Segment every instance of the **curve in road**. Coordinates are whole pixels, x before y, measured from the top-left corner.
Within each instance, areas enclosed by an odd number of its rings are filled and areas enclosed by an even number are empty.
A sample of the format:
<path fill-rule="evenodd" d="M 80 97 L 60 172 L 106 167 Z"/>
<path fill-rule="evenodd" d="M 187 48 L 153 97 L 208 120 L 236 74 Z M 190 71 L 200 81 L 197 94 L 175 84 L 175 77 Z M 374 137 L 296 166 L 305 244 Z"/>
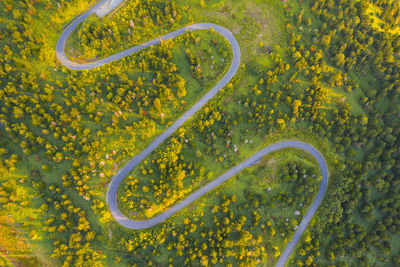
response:
<path fill-rule="evenodd" d="M 65 44 L 68 37 L 79 24 L 89 16 L 97 11 L 107 0 L 100 0 L 96 5 L 70 23 L 62 33 L 59 38 L 56 45 L 56 54 L 58 59 L 65 67 L 75 70 L 86 70 L 95 68 L 120 59 L 153 45 L 159 44 L 163 40 L 172 39 L 189 31 L 213 29 L 227 40 L 231 46 L 233 55 L 233 59 L 230 67 L 228 71 L 222 79 L 196 103 L 140 153 L 134 157 L 121 168 L 111 180 L 108 186 L 106 198 L 111 214 L 118 223 L 130 229 L 143 229 L 151 227 L 162 222 L 200 197 L 217 187 L 242 170 L 252 165 L 258 161 L 264 156 L 276 150 L 290 147 L 303 149 L 311 154 L 317 161 L 321 169 L 322 179 L 318 194 L 302 220 L 292 239 L 285 249 L 275 266 L 284 266 L 288 259 L 314 215 L 325 194 L 328 183 L 328 169 L 325 160 L 319 151 L 310 145 L 299 141 L 285 141 L 276 143 L 266 147 L 249 158 L 229 170 L 211 182 L 196 191 L 164 212 L 157 216 L 147 220 L 133 220 L 122 214 L 117 205 L 117 191 L 119 186 L 122 181 L 130 172 L 134 168 L 178 128 L 193 115 L 229 82 L 235 74 L 240 64 L 240 48 L 238 42 L 229 30 L 221 26 L 210 23 L 202 23 L 190 25 L 177 30 L 155 39 L 94 62 L 82 64 L 71 61 L 65 54 Z"/>

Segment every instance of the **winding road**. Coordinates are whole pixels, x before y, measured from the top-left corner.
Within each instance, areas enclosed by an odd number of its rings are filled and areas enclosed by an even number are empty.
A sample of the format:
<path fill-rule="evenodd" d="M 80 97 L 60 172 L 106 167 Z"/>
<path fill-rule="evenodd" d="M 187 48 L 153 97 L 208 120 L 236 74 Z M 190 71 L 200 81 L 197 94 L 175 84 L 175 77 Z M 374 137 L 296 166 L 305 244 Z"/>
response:
<path fill-rule="evenodd" d="M 229 170 L 211 182 L 191 194 L 187 197 L 164 212 L 157 216 L 147 220 L 133 220 L 122 214 L 117 205 L 117 191 L 123 179 L 146 157 L 177 129 L 200 109 L 222 88 L 230 81 L 235 74 L 240 64 L 240 60 L 241 56 L 239 44 L 231 32 L 227 29 L 221 26 L 210 23 L 202 23 L 190 25 L 177 30 L 155 39 L 94 62 L 80 64 L 72 61 L 65 55 L 65 44 L 68 37 L 79 24 L 89 16 L 97 11 L 107 0 L 100 0 L 96 5 L 70 23 L 62 33 L 59 38 L 56 45 L 56 54 L 58 59 L 65 67 L 75 70 L 85 70 L 92 69 L 123 58 L 148 47 L 158 44 L 163 40 L 172 39 L 189 31 L 212 29 L 223 36 L 231 46 L 233 55 L 233 59 L 230 68 L 222 79 L 196 103 L 159 136 L 147 147 L 123 166 L 110 181 L 108 188 L 106 198 L 111 214 L 118 223 L 130 229 L 143 229 L 151 227 L 162 222 L 197 199 L 220 185 L 242 170 L 251 166 L 267 154 L 280 149 L 290 147 L 303 149 L 312 155 L 317 161 L 320 167 L 322 178 L 318 194 L 302 220 L 299 226 L 291 240 L 281 255 L 275 266 L 284 266 L 313 217 L 321 202 L 325 194 L 327 188 L 329 175 L 327 165 L 324 158 L 320 152 L 312 146 L 303 142 L 297 141 L 284 141 L 275 143 L 264 148 L 252 156 Z"/>

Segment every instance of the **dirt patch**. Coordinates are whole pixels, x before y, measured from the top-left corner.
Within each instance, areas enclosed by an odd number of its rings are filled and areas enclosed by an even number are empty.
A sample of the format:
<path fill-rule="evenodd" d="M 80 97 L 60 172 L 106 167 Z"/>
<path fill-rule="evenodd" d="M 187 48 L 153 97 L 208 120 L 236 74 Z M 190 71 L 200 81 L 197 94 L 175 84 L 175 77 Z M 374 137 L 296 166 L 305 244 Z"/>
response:
<path fill-rule="evenodd" d="M 259 161 L 257 165 L 260 167 L 258 168 L 267 168 L 271 171 L 267 172 L 267 173 L 265 177 L 265 182 L 268 183 L 269 183 L 273 182 L 276 176 L 277 167 L 278 167 L 281 160 L 281 159 L 273 157 L 267 157 L 269 158 L 264 158 Z"/>
<path fill-rule="evenodd" d="M 253 18 L 260 25 L 261 29 L 260 34 L 256 37 L 260 38 L 264 37 L 264 33 L 265 33 L 269 34 L 272 28 L 273 29 L 274 28 L 271 21 L 273 17 L 269 14 L 265 14 L 261 9 L 254 5 L 254 3 L 251 3 L 248 7 L 245 14 Z"/>
<path fill-rule="evenodd" d="M 231 94 L 224 100 L 227 102 L 233 101 L 232 100 L 235 95 L 235 92 L 237 91 L 233 91 L 232 94 Z"/>
<path fill-rule="evenodd" d="M 271 169 L 271 173 L 266 177 L 266 182 L 273 182 L 274 178 L 275 180 L 277 168 L 279 164 L 280 160 L 281 159 L 271 158 L 267 161 L 266 166 Z"/>
<path fill-rule="evenodd" d="M 268 160 L 267 165 L 268 167 L 273 168 L 277 167 L 278 160 L 276 158 L 272 158 Z"/>

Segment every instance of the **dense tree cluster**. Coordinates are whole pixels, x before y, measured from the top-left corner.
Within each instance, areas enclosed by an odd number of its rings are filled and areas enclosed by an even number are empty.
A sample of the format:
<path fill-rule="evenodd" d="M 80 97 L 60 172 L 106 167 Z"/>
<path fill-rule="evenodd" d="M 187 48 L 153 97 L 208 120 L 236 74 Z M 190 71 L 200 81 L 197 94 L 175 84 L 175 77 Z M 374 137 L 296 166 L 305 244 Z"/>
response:
<path fill-rule="evenodd" d="M 72 38 L 76 38 L 75 43 L 77 50 L 72 54 L 78 56 L 82 59 L 89 59 L 95 57 L 103 57 L 111 54 L 142 43 L 181 27 L 184 18 L 182 18 L 183 11 L 178 7 L 174 1 L 154 0 L 149 1 L 128 1 L 124 7 L 110 18 L 99 19 L 96 15 L 94 15 L 85 20 L 79 30 L 77 36 L 73 35 Z"/>
<path fill-rule="evenodd" d="M 339 266 L 350 264 L 360 264 L 364 266 L 385 264 L 396 265 L 397 252 L 393 250 L 393 237 L 398 235 L 399 208 L 398 203 L 398 169 L 395 164 L 399 159 L 398 140 L 400 128 L 398 117 L 399 113 L 399 76 L 400 36 L 392 33 L 388 29 L 394 29 L 393 21 L 399 21 L 398 4 L 394 1 L 378 1 L 372 2 L 383 10 L 390 11 L 391 19 L 386 11 L 381 15 L 386 31 L 377 30 L 372 24 L 367 10 L 370 3 L 366 1 L 307 1 L 313 13 L 312 23 L 304 17 L 304 9 L 297 15 L 296 32 L 304 34 L 306 40 L 312 40 L 310 50 L 315 50 L 313 45 L 325 47 L 322 59 L 336 67 L 334 75 L 324 81 L 332 80 L 332 84 L 352 93 L 359 92 L 358 103 L 364 113 L 356 116 L 349 110 L 336 112 L 335 124 L 328 128 L 313 116 L 314 122 L 313 130 L 322 135 L 329 136 L 334 141 L 337 152 L 343 155 L 346 160 L 346 166 L 331 179 L 336 192 L 328 194 L 326 202 L 321 209 L 319 221 L 311 231 L 318 240 L 324 240 L 319 246 L 326 249 L 319 258 L 315 253 L 300 254 L 295 262 L 298 266 L 309 265 L 308 258 L 316 258 L 319 265 L 330 261 Z M 321 25 L 313 29 L 306 28 L 319 20 Z M 336 207 L 335 216 L 323 218 Z M 340 119 L 337 115 L 344 115 L 347 119 Z M 322 236 L 330 236 L 327 243 Z M 360 223 L 361 218 L 369 223 Z M 309 41 L 302 44 L 307 47 Z"/>

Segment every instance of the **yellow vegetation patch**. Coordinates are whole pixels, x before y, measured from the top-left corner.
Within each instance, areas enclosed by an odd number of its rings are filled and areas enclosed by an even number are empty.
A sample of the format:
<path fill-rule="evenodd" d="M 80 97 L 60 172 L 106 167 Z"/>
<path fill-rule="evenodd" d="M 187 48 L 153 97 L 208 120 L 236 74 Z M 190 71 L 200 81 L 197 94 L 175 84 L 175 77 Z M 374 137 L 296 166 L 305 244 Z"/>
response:
<path fill-rule="evenodd" d="M 367 15 L 369 15 L 372 20 L 372 27 L 378 30 L 379 31 L 383 32 L 382 26 L 385 22 L 380 18 L 381 13 L 382 15 L 382 10 L 378 7 L 371 3 L 369 3 L 369 6 L 367 10 Z M 400 34 L 400 26 L 395 29 L 391 30 L 388 30 L 389 33 L 396 34 Z"/>
<path fill-rule="evenodd" d="M 335 90 L 329 87 L 324 87 L 324 86 L 321 88 L 323 96 L 326 101 L 327 104 L 330 104 L 337 103 L 338 99 L 342 98 L 343 96 L 343 95 L 339 93 L 334 91 Z"/>
<path fill-rule="evenodd" d="M 318 108 L 321 109 L 332 109 L 333 106 L 337 103 L 343 101 L 343 99 L 345 99 L 343 95 L 335 91 L 333 88 L 322 86 L 321 89 L 324 101 L 323 102 L 324 105 L 319 105 Z M 310 107 L 310 105 L 308 104 L 304 105 Z"/>

